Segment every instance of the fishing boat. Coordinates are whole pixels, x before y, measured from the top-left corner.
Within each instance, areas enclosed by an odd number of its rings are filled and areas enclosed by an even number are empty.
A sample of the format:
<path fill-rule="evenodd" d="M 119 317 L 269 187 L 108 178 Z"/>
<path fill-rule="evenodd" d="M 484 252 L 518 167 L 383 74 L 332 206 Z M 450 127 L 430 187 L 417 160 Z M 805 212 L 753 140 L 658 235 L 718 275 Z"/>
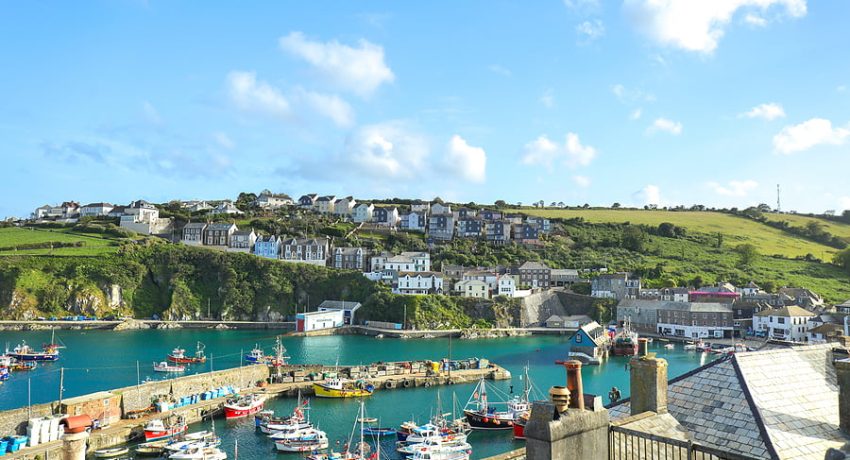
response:
<path fill-rule="evenodd" d="M 58 348 L 52 344 L 47 344 L 43 346 L 42 351 L 38 351 L 33 348 L 24 341 L 23 341 L 10 352 L 6 354 L 19 361 L 54 361 L 58 360 L 59 356 Z"/>
<path fill-rule="evenodd" d="M 638 350 L 638 334 L 630 329 L 630 320 L 626 319 L 622 328 L 615 336 L 612 345 L 612 354 L 616 356 L 633 356 L 637 354 Z"/>
<path fill-rule="evenodd" d="M 113 448 L 108 448 L 96 450 L 94 452 L 94 456 L 97 458 L 112 458 L 119 457 L 125 455 L 129 452 L 129 447 L 115 447 Z"/>
<path fill-rule="evenodd" d="M 262 363 L 266 361 L 266 358 L 263 350 L 255 343 L 255 348 L 249 353 L 244 356 L 244 360 L 249 363 L 256 364 Z"/>
<path fill-rule="evenodd" d="M 205 347 L 203 343 L 197 341 L 195 355 L 191 357 L 185 355 L 185 349 L 178 347 L 174 348 L 171 353 L 167 356 L 167 360 L 174 363 L 187 364 L 206 363 L 206 358 L 204 351 Z"/>
<path fill-rule="evenodd" d="M 514 420 L 513 429 L 513 435 L 514 439 L 521 440 L 526 440 L 525 436 L 524 431 L 526 425 L 530 417 L 530 413 L 520 415 Z"/>
<path fill-rule="evenodd" d="M 332 398 L 366 397 L 371 396 L 375 389 L 373 385 L 360 381 L 355 381 L 345 380 L 338 378 L 333 378 L 323 382 L 313 382 L 313 389 L 317 397 Z"/>
<path fill-rule="evenodd" d="M 290 357 L 286 355 L 286 348 L 283 346 L 280 335 L 276 339 L 276 344 L 274 348 L 275 351 L 275 355 L 270 357 L 265 357 L 267 364 L 273 367 L 283 367 L 288 365 L 288 361 Z"/>
<path fill-rule="evenodd" d="M 513 435 L 515 439 L 521 440 L 525 439 L 524 431 L 526 424 L 530 417 L 530 405 L 528 410 L 517 413 L 513 421 Z M 530 403 L 530 397 L 531 393 L 534 389 L 533 384 L 530 379 L 528 366 L 526 366 L 523 378 L 524 385 L 524 389 L 522 398 L 526 403 Z"/>
<path fill-rule="evenodd" d="M 188 427 L 182 417 L 179 417 L 175 420 L 168 420 L 158 419 L 152 420 L 145 425 L 144 430 L 144 435 L 147 442 L 164 439 L 167 439 L 187 431 Z"/>
<path fill-rule="evenodd" d="M 399 441 L 405 441 L 410 435 L 414 433 L 419 426 L 416 422 L 411 420 L 402 423 L 397 431 L 397 437 Z"/>
<path fill-rule="evenodd" d="M 5 355 L 0 355 L 0 368 L 8 368 L 12 366 L 16 361 L 17 360 L 7 354 Z M 7 352 L 8 354 L 8 349 Z"/>
<path fill-rule="evenodd" d="M 279 439 L 275 441 L 275 447 L 278 451 L 285 452 L 311 452 L 317 450 L 323 450 L 328 448 L 328 439 L 325 432 L 317 429 L 312 429 L 304 432 L 300 437 L 289 439 Z"/>
<path fill-rule="evenodd" d="M 165 361 L 157 363 L 153 363 L 153 369 L 155 372 L 172 373 L 180 373 L 185 372 L 186 368 L 184 366 L 176 364 L 170 364 Z"/>
<path fill-rule="evenodd" d="M 697 350 L 697 347 L 696 343 L 692 342 L 686 342 L 683 348 L 686 351 L 693 351 Z"/>
<path fill-rule="evenodd" d="M 5 367 L 0 367 L 0 382 L 8 380 L 10 377 L 9 369 Z"/>
<path fill-rule="evenodd" d="M 291 416 L 286 418 L 272 418 L 262 422 L 259 426 L 260 431 L 266 434 L 273 434 L 281 432 L 297 431 L 312 427 L 309 418 L 309 400 L 302 400 L 300 390 L 298 396 L 298 401 Z"/>
<path fill-rule="evenodd" d="M 530 407 L 529 403 L 521 397 L 515 397 L 503 402 L 489 400 L 485 381 L 482 377 L 464 408 L 464 413 L 469 424 L 473 430 L 511 430 L 515 419 L 520 415 L 529 411 Z M 505 407 L 500 411 L 499 406 Z"/>
<path fill-rule="evenodd" d="M 345 445 L 345 451 L 340 453 L 335 452 L 323 453 L 316 453 L 306 456 L 306 460 L 368 460 L 378 460 L 381 458 L 380 451 L 381 442 L 376 442 L 377 451 L 373 456 L 368 456 L 370 446 L 364 442 L 364 425 L 360 422 L 360 431 L 359 442 L 355 445 L 352 444 L 354 434 L 354 427 L 348 441 Z M 360 418 L 365 418 L 365 405 L 361 400 L 360 407 L 354 426 L 355 428 Z"/>
<path fill-rule="evenodd" d="M 174 460 L 226 460 L 228 455 L 216 447 L 195 446 L 182 451 L 176 452 L 168 456 L 168 458 Z"/>
<path fill-rule="evenodd" d="M 251 394 L 229 400 L 224 406 L 225 419 L 239 418 L 254 414 L 261 411 L 263 409 L 265 400 L 262 396 L 255 394 Z"/>

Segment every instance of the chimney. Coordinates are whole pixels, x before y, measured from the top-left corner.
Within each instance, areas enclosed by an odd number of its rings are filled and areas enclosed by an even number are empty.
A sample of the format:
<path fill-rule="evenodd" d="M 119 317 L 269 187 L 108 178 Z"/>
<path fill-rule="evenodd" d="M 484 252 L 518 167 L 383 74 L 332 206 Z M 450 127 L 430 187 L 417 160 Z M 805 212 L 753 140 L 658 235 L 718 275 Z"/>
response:
<path fill-rule="evenodd" d="M 667 412 L 667 394 L 668 364 L 666 360 L 661 358 L 656 358 L 654 353 L 648 353 L 648 341 L 644 338 L 639 338 L 639 355 L 630 360 L 630 387 L 631 394 L 630 398 L 631 414 L 636 415 L 648 411 L 661 414 Z"/>
<path fill-rule="evenodd" d="M 845 434 L 850 435 L 850 359 L 844 359 L 835 362 L 835 366 L 839 393 L 838 397 L 839 401 L 838 407 L 839 413 L 839 422 L 840 428 Z"/>

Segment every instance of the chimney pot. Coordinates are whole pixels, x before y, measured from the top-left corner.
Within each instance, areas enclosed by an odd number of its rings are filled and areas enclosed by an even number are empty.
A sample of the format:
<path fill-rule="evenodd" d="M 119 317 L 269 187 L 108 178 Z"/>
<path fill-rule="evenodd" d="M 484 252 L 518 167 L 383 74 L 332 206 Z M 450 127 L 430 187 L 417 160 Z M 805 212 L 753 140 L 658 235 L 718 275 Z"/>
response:
<path fill-rule="evenodd" d="M 581 410 L 585 410 L 584 401 L 583 386 L 581 372 L 582 362 L 575 360 L 570 360 L 568 361 L 556 361 L 556 364 L 564 365 L 567 375 L 567 388 L 570 394 L 569 407 Z"/>
<path fill-rule="evenodd" d="M 640 357 L 644 357 L 648 355 L 648 339 L 646 338 L 639 338 L 638 341 L 638 354 Z"/>

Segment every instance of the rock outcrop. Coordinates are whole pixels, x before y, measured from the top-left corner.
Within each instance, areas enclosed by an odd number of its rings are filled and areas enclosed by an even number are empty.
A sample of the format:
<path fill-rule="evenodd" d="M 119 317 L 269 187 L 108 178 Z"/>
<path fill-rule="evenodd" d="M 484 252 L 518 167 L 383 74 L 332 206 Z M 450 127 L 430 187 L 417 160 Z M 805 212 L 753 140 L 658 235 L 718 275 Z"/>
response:
<path fill-rule="evenodd" d="M 114 331 L 137 330 L 144 329 L 148 329 L 151 327 L 143 321 L 132 319 L 127 319 L 122 322 L 116 325 L 113 329 Z"/>

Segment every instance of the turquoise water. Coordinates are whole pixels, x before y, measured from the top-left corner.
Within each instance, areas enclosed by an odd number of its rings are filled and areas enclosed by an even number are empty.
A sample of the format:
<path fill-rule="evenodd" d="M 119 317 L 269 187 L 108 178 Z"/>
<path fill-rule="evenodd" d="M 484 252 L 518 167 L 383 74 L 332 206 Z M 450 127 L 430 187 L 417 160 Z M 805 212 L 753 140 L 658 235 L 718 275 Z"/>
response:
<path fill-rule="evenodd" d="M 102 331 L 63 331 L 57 334 L 66 345 L 58 362 L 41 364 L 37 370 L 27 373 L 15 373 L 0 389 L 0 410 L 27 405 L 27 380 L 31 382 L 32 404 L 52 401 L 58 398 L 59 369 L 65 367 L 64 396 L 68 397 L 135 384 L 138 360 L 141 379 L 162 379 L 162 375 L 152 371 L 153 361 L 162 361 L 175 346 L 182 346 L 192 355 L 196 341 L 205 342 L 208 363 L 191 367 L 191 373 L 240 366 L 240 352 L 248 352 L 257 342 L 270 353 L 275 337 L 271 331 L 145 330 L 120 332 Z M 565 356 L 567 337 L 536 336 L 503 339 L 451 340 L 451 356 L 456 359 L 472 357 L 487 358 L 513 372 L 513 380 L 492 382 L 493 386 L 506 393 L 513 387 L 520 392 L 524 384 L 519 378 L 525 365 L 529 365 L 531 378 L 543 399 L 550 386 L 565 384 L 564 368 L 553 363 Z M 330 336 L 305 338 L 285 338 L 284 343 L 294 363 L 360 364 L 382 361 L 422 359 L 437 359 L 448 356 L 450 340 L 446 339 L 415 340 L 377 339 L 361 336 Z M 381 425 L 394 427 L 411 418 L 424 422 L 431 415 L 439 391 L 445 410 L 450 410 L 454 392 L 462 407 L 470 395 L 475 384 L 377 392 L 365 402 L 369 416 L 381 418 Z M 256 460 L 275 454 L 271 440 L 254 431 L 252 419 L 236 422 L 216 421 L 216 428 L 223 439 L 223 448 L 233 457 L 234 440 L 238 439 L 239 459 Z M 332 441 L 348 439 L 359 406 L 355 400 L 312 400 L 312 418 L 327 432 Z M 624 397 L 628 395 L 628 372 L 625 368 L 626 358 L 616 356 L 601 366 L 583 367 L 584 391 L 605 396 L 612 386 L 618 386 Z M 523 446 L 522 442 L 514 442 L 509 432 L 485 433 L 476 432 L 469 438 L 474 449 L 473 458 L 482 458 Z M 671 378 L 706 363 L 707 355 L 681 351 L 681 344 L 674 350 L 666 350 L 657 343 L 650 345 L 658 355 L 667 359 Z M 50 332 L 1 332 L 0 340 L 13 346 L 23 338 L 35 346 L 50 340 Z M 267 407 L 282 413 L 290 413 L 295 402 L 291 398 L 269 401 Z M 209 428 L 208 423 L 193 427 L 192 431 Z"/>

